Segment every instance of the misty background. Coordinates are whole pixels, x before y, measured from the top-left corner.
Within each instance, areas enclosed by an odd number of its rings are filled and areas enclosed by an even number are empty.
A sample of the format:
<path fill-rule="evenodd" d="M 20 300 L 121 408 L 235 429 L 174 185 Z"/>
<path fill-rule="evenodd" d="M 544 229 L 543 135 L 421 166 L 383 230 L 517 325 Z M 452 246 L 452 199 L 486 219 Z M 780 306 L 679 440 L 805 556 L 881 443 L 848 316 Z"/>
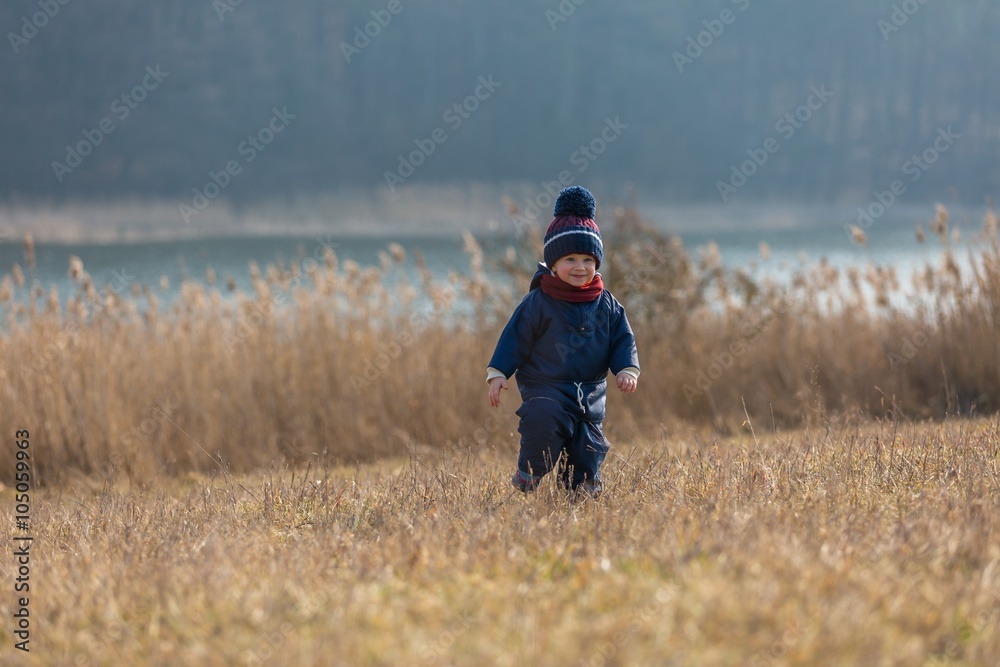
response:
<path fill-rule="evenodd" d="M 461 227 L 501 229 L 510 223 L 500 198 L 507 193 L 523 209 L 562 174 L 594 190 L 603 207 L 630 199 L 682 229 L 686 215 L 733 225 L 840 228 L 898 179 L 906 185 L 885 217 L 933 216 L 933 202 L 982 208 L 1000 181 L 1000 99 L 994 66 L 1000 62 L 1000 9 L 988 0 L 934 1 L 843 0 L 834 4 L 739 0 L 610 3 L 597 0 L 478 3 L 455 0 L 272 3 L 247 0 L 178 0 L 168 3 L 34 0 L 3 3 L 0 11 L 5 44 L 0 48 L 1 228 L 9 236 L 32 226 L 41 238 L 129 238 L 133 232 L 153 237 L 238 230 L 355 228 L 398 225 L 410 232 Z M 934 146 L 943 131 L 957 137 L 925 170 L 911 162 Z M 719 191 L 756 152 L 758 164 L 743 167 L 745 182 L 730 192 Z"/>

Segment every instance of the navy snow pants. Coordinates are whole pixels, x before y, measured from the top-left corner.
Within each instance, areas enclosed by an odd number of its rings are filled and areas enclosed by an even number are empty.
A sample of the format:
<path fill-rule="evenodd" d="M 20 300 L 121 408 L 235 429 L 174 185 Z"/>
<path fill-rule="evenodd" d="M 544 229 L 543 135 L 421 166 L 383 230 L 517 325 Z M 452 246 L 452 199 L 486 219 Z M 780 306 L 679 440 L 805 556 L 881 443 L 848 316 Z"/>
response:
<path fill-rule="evenodd" d="M 594 422 L 583 419 L 579 412 L 549 398 L 535 397 L 523 402 L 516 413 L 520 418 L 518 430 L 521 435 L 521 442 L 518 466 L 522 478 L 533 483 L 549 472 L 559 463 L 559 482 L 567 488 L 575 489 L 586 480 L 599 488 L 600 482 L 599 471 L 610 446 L 604 435 L 601 422 Z"/>

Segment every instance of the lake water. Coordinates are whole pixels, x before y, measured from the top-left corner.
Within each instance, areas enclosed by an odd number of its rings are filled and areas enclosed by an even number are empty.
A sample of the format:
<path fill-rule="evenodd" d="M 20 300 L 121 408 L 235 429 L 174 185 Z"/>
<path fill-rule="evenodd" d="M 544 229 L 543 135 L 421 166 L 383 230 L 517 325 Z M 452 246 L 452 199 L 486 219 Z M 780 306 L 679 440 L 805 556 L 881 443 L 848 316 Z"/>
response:
<path fill-rule="evenodd" d="M 350 258 L 363 266 L 378 266 L 379 252 L 385 249 L 390 239 L 339 235 L 334 231 L 317 237 L 242 237 L 100 245 L 36 243 L 36 266 L 28 282 L 42 285 L 47 290 L 54 283 L 63 299 L 77 290 L 67 273 L 69 256 L 79 256 L 97 288 L 107 285 L 126 293 L 132 282 L 151 287 L 163 303 L 169 303 L 178 293 L 184 279 L 205 280 L 206 271 L 210 266 L 217 275 L 217 285 L 224 294 L 227 276 L 231 276 L 242 291 L 251 291 L 248 263 L 255 260 L 262 269 L 269 263 L 307 257 L 322 258 L 323 246 L 332 246 L 342 263 Z M 836 267 L 878 265 L 895 267 L 905 288 L 912 270 L 940 261 L 942 247 L 935 237 L 922 244 L 916 241 L 913 224 L 883 225 L 869 230 L 869 243 L 862 247 L 852 243 L 841 225 L 827 225 L 818 229 L 759 231 L 690 231 L 679 234 L 689 252 L 714 241 L 718 245 L 725 268 L 752 268 L 756 276 L 769 275 L 780 281 L 805 262 L 815 263 L 824 258 Z M 444 236 L 416 236 L 393 238 L 408 250 L 418 249 L 425 255 L 429 269 L 442 280 L 451 271 L 468 272 L 468 256 L 462 252 L 463 241 L 459 234 Z M 0 274 L 9 273 L 15 261 L 25 268 L 22 244 L 13 240 L 0 243 Z M 484 237 L 482 243 L 488 251 L 498 253 L 508 244 L 507 236 Z M 770 246 L 770 258 L 761 260 L 760 243 Z M 963 245 L 974 230 L 970 227 L 964 230 Z M 26 290 L 20 288 L 17 297 L 23 300 Z M 161 289 L 163 277 L 169 286 Z M 412 252 L 407 261 L 412 267 Z"/>

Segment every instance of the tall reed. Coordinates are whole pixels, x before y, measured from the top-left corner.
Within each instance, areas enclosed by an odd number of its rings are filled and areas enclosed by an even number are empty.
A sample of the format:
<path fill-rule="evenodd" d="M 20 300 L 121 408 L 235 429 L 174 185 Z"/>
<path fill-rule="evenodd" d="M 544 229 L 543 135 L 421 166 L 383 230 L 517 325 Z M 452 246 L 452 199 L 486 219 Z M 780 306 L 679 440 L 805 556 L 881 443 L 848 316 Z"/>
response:
<path fill-rule="evenodd" d="M 537 235 L 527 235 L 499 253 L 485 254 L 478 239 L 465 235 L 470 270 L 435 280 L 417 255 L 410 270 L 406 249 L 390 243 L 376 268 L 343 261 L 328 247 L 320 263 L 305 259 L 251 268 L 252 293 L 217 285 L 215 275 L 180 285 L 181 297 L 170 307 L 161 306 L 154 289 L 135 286 L 129 295 L 95 285 L 78 257 L 69 261 L 77 287 L 69 297 L 27 283 L 19 266 L 0 280 L 5 323 L 0 338 L 0 416 L 5 432 L 26 427 L 37 433 L 37 472 L 47 481 L 69 469 L 142 478 L 154 473 L 226 468 L 248 469 L 278 461 L 355 461 L 395 455 L 421 448 L 513 447 L 516 442 L 515 396 L 508 394 L 499 412 L 488 409 L 484 370 L 502 325 L 527 285 L 526 275 L 540 255 Z M 607 286 L 625 304 L 637 336 L 643 370 L 638 393 L 625 397 L 610 391 L 607 430 L 614 443 L 703 423 L 721 432 L 736 430 L 748 414 L 779 424 L 828 422 L 836 416 L 871 416 L 919 419 L 1000 409 L 1000 254 L 996 214 L 989 212 L 963 270 L 952 243 L 947 211 L 940 208 L 931 228 L 942 248 L 939 262 L 921 271 L 913 285 L 902 285 L 891 267 L 844 271 L 824 263 L 801 267 L 788 283 L 758 277 L 743 268 L 725 268 L 712 245 L 693 255 L 678 239 L 654 230 L 632 208 L 621 208 L 605 228 Z M 516 279 L 503 284 L 486 277 L 491 261 Z"/>

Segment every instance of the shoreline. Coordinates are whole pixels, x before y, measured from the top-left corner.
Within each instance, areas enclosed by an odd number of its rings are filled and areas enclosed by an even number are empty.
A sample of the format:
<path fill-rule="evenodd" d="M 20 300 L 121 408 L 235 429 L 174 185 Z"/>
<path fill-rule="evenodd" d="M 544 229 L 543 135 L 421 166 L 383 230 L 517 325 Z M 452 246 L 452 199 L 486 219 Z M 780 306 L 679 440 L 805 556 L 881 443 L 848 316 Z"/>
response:
<path fill-rule="evenodd" d="M 249 206 L 237 206 L 225 201 L 216 202 L 187 225 L 180 219 L 176 203 L 163 200 L 124 200 L 61 202 L 0 202 L 0 244 L 21 242 L 25 233 L 30 233 L 36 243 L 92 245 L 134 244 L 193 240 L 278 237 L 293 238 L 332 234 L 353 239 L 438 238 L 470 231 L 478 236 L 513 236 L 521 208 L 508 212 L 499 189 L 487 195 L 477 191 L 426 190 L 390 199 L 362 194 L 336 195 L 283 202 L 275 200 Z M 650 200 L 635 204 L 643 219 L 660 231 L 679 235 L 740 232 L 767 234 L 841 229 L 856 223 L 856 205 L 789 202 L 732 204 L 658 202 Z M 870 226 L 869 232 L 928 223 L 935 215 L 934 202 L 898 205 Z M 954 221 L 966 232 L 977 231 L 987 207 L 948 203 Z M 609 195 L 609 205 L 598 211 L 598 224 L 610 225 L 616 208 L 629 205 Z M 538 230 L 543 233 L 548 219 L 537 219 Z M 517 195 L 509 199 L 520 208 Z"/>

